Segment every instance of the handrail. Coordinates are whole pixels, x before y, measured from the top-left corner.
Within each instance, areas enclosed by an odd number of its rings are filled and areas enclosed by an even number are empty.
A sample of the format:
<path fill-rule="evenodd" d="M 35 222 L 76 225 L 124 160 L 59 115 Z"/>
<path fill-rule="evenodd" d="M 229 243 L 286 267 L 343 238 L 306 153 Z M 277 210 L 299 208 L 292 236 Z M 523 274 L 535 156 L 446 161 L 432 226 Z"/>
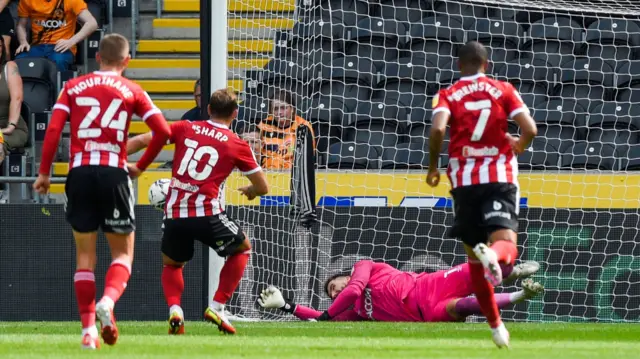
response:
<path fill-rule="evenodd" d="M 36 178 L 38 177 L 18 176 L 0 176 L 0 183 L 24 183 L 35 182 Z M 63 184 L 65 183 L 67 178 L 65 177 L 51 177 L 50 179 L 51 183 L 56 184 Z"/>
<path fill-rule="evenodd" d="M 132 58 L 136 58 L 137 46 L 137 25 L 139 14 L 139 4 L 137 0 L 132 0 L 131 7 L 131 26 L 132 30 L 131 39 L 131 54 Z"/>

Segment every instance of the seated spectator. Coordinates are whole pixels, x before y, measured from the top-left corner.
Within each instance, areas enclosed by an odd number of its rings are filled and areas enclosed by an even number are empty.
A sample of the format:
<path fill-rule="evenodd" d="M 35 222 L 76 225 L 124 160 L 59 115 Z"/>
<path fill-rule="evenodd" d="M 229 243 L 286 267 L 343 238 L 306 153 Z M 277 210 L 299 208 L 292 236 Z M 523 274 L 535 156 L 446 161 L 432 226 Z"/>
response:
<path fill-rule="evenodd" d="M 306 126 L 313 142 L 313 130 L 311 125 L 304 119 L 296 115 L 295 106 L 291 93 L 282 90 L 275 93 L 269 100 L 269 116 L 260 122 L 257 128 L 258 131 L 246 131 L 242 134 L 242 138 L 249 142 L 252 146 L 261 166 L 266 169 L 273 169 L 278 170 L 291 169 L 293 165 L 294 154 L 296 146 L 296 132 L 300 126 Z"/>
<path fill-rule="evenodd" d="M 0 150 L 0 163 L 2 163 L 7 153 L 22 149 L 26 143 L 28 138 L 27 122 L 20 115 L 23 97 L 23 86 L 17 65 L 13 61 L 9 61 L 5 51 L 5 45 L 1 36 L 0 38 L 0 67 L 1 71 L 0 78 L 0 130 L 4 139 L 2 147 Z"/>
<path fill-rule="evenodd" d="M 195 107 L 183 114 L 181 120 L 197 121 L 202 120 L 206 120 L 209 118 L 203 118 L 201 111 L 201 80 L 199 79 L 195 82 L 194 89 L 194 98 L 196 103 Z"/>
<path fill-rule="evenodd" d="M 19 46 L 16 52 L 17 58 L 26 57 L 43 57 L 55 62 L 60 71 L 68 70 L 73 63 L 76 52 L 76 45 L 93 33 L 97 28 L 96 20 L 87 9 L 86 3 L 82 0 L 54 0 L 50 1 L 38 0 L 20 0 L 18 8 L 19 21 L 16 30 Z M 28 44 L 26 29 L 26 24 L 31 18 L 32 43 Z M 74 34 L 77 24 L 77 20 L 84 24 L 78 33 Z"/>
<path fill-rule="evenodd" d="M 0 35 L 3 39 L 5 44 L 4 51 L 10 60 L 10 49 L 11 39 L 14 33 L 14 22 L 9 9 L 8 5 L 11 0 L 0 0 Z"/>

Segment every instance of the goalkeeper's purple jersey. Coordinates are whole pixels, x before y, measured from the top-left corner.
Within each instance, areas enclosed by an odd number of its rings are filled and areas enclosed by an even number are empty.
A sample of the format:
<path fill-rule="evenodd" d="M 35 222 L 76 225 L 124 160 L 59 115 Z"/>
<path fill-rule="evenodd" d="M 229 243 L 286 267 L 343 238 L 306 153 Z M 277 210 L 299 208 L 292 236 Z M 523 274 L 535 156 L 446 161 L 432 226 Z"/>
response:
<path fill-rule="evenodd" d="M 355 264 L 351 278 L 348 284 L 337 297 L 328 310 L 328 314 L 333 317 L 343 312 L 353 305 L 353 310 L 364 319 L 383 321 L 423 321 L 417 300 L 413 294 L 418 279 L 429 274 L 427 273 L 420 274 L 400 271 L 385 263 L 375 263 L 366 259 Z"/>

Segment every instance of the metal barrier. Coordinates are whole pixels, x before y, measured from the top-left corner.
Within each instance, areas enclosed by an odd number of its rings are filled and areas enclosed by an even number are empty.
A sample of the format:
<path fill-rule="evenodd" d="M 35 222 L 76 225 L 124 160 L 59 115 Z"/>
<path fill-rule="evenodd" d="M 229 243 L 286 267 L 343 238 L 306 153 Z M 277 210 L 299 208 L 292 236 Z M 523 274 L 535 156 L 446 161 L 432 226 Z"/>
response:
<path fill-rule="evenodd" d="M 50 195 L 41 195 L 32 191 L 31 186 L 35 181 L 37 177 L 19 176 L 0 176 L 0 183 L 3 183 L 7 185 L 5 191 L 7 191 L 9 203 L 15 202 L 12 199 L 12 188 L 11 184 L 20 184 L 21 186 L 14 188 L 20 191 L 19 197 L 22 203 L 26 202 L 41 203 L 45 204 L 50 202 Z M 66 181 L 66 177 L 52 177 L 50 180 L 52 184 L 64 184 Z"/>
<path fill-rule="evenodd" d="M 134 58 L 136 57 L 137 47 L 137 26 L 139 15 L 139 4 L 137 0 L 132 0 L 131 7 L 131 24 L 132 28 L 131 41 L 131 57 Z"/>
<path fill-rule="evenodd" d="M 14 183 L 27 183 L 31 182 L 32 183 L 36 181 L 37 177 L 32 177 L 22 176 L 18 177 L 0 176 L 0 183 L 7 183 L 5 184 Z M 66 177 L 51 177 L 50 180 L 52 184 L 64 184 L 66 181 Z"/>

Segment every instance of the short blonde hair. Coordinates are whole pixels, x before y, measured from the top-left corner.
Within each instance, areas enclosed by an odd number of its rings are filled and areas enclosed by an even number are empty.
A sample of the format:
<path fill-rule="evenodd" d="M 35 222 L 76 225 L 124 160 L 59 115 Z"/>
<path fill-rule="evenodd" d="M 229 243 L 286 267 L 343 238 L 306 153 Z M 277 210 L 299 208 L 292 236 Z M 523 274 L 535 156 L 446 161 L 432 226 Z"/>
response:
<path fill-rule="evenodd" d="M 117 33 L 113 33 L 105 36 L 101 41 L 99 45 L 99 53 L 101 62 L 105 65 L 110 66 L 116 66 L 121 64 L 127 58 L 130 48 L 128 40 L 123 36 Z"/>
<path fill-rule="evenodd" d="M 233 90 L 229 89 L 219 89 L 212 94 L 210 98 L 209 105 L 210 115 L 214 118 L 218 118 L 222 119 L 230 117 L 238 107 L 237 97 Z"/>

